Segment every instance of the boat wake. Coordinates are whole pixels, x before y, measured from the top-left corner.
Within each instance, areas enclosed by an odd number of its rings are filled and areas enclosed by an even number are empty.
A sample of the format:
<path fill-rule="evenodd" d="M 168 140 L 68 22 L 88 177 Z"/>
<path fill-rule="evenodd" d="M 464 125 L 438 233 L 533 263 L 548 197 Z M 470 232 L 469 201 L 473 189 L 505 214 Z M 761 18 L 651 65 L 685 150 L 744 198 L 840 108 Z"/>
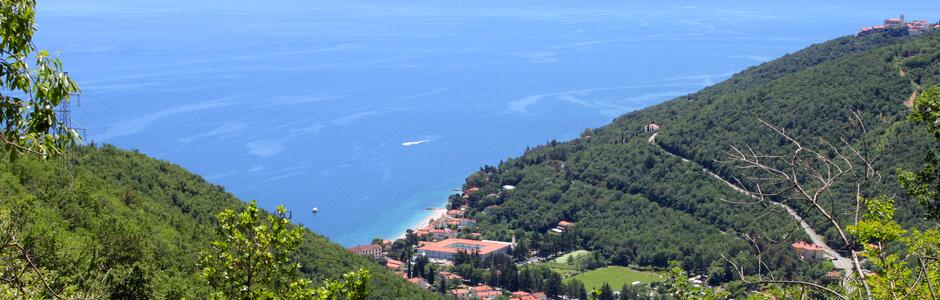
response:
<path fill-rule="evenodd" d="M 407 147 L 421 144 L 431 142 L 428 140 L 420 140 L 416 141 L 410 141 L 404 142 L 400 145 Z"/>

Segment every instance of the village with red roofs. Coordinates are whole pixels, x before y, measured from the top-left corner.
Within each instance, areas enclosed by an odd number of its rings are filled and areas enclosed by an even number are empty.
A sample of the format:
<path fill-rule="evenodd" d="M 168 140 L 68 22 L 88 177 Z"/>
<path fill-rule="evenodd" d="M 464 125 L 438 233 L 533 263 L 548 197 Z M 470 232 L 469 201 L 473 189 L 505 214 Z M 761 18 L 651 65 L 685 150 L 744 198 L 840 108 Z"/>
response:
<path fill-rule="evenodd" d="M 905 20 L 905 16 L 903 14 L 898 18 L 889 18 L 884 20 L 883 24 L 874 26 L 861 28 L 857 35 L 859 36 L 863 36 L 868 34 L 890 30 L 906 30 L 909 35 L 916 36 L 935 30 L 940 30 L 940 22 L 932 23 L 927 20 L 915 20 L 909 22 Z"/>
<path fill-rule="evenodd" d="M 347 249 L 352 252 L 383 263 L 386 267 L 413 284 L 426 289 L 435 289 L 435 286 L 426 279 L 419 276 L 409 276 L 407 271 L 411 265 L 414 265 L 417 257 L 425 257 L 442 271 L 437 272 L 435 277 L 446 284 L 447 295 L 453 299 L 482 300 L 495 299 L 505 295 L 508 299 L 531 300 L 544 300 L 549 299 L 543 291 L 510 291 L 484 284 L 469 285 L 460 275 L 444 270 L 453 265 L 454 256 L 461 252 L 486 257 L 502 254 L 508 254 L 515 246 L 515 241 L 496 241 L 480 239 L 481 234 L 475 231 L 476 219 L 466 218 L 467 204 L 458 208 L 449 210 L 437 217 L 431 218 L 427 223 L 407 231 L 408 235 L 420 239 L 415 250 L 416 256 L 409 261 L 403 261 L 387 256 L 386 250 L 396 241 L 386 240 L 367 245 L 358 245 Z M 576 223 L 560 219 L 557 227 L 550 231 L 559 234 L 573 227 Z M 479 192 L 479 188 L 473 187 L 461 192 L 461 196 L 465 202 L 473 193 Z M 503 191 L 513 191 L 515 186 L 503 186 Z M 487 207 L 488 211 L 497 206 Z"/>

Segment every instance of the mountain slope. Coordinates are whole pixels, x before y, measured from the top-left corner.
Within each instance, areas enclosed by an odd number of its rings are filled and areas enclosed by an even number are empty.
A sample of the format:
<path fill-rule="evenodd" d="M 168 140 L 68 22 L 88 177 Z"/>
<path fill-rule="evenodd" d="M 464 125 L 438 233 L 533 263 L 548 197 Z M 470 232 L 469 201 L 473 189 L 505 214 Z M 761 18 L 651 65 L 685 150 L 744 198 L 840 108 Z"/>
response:
<path fill-rule="evenodd" d="M 936 34 L 912 39 L 894 31 L 865 37 L 842 37 L 746 70 L 721 83 L 701 91 L 619 117 L 609 125 L 585 132 L 580 139 L 564 143 L 553 142 L 527 151 L 523 156 L 484 169 L 468 177 L 466 187 L 481 187 L 477 195 L 471 195 L 469 203 L 487 238 L 507 238 L 512 232 L 543 248 L 554 237 L 544 233 L 562 219 L 579 223 L 574 231 L 561 236 L 562 248 L 580 247 L 599 251 L 613 263 L 665 267 L 669 260 L 681 260 L 686 268 L 714 274 L 720 280 L 730 280 L 730 272 L 721 260 L 720 254 L 747 261 L 745 250 L 752 248 L 741 236 L 752 236 L 765 246 L 771 264 L 788 276 L 818 278 L 821 270 L 799 266 L 785 250 L 791 241 L 809 239 L 794 219 L 777 206 L 738 204 L 752 200 L 704 171 L 712 172 L 730 182 L 747 174 L 721 162 L 732 145 L 749 145 L 759 152 L 780 154 L 788 144 L 757 120 L 763 119 L 812 145 L 820 137 L 837 143 L 843 138 L 856 146 L 883 154 L 876 167 L 882 172 L 883 180 L 870 186 L 867 195 L 901 194 L 893 172 L 895 168 L 917 166 L 932 140 L 905 119 L 909 109 L 904 105 L 918 86 L 937 84 L 940 64 L 940 40 Z M 842 185 L 825 202 L 846 220 L 854 210 L 853 192 Z M 844 248 L 821 217 L 798 205 L 791 206 L 811 224 L 821 229 L 834 249 Z M 899 218 L 910 224 L 922 223 L 917 205 L 901 200 Z M 653 121 L 662 126 L 654 145 L 642 128 Z M 853 115 L 853 110 L 864 120 L 864 132 Z M 502 185 L 517 185 L 515 190 L 501 190 Z"/>
<path fill-rule="evenodd" d="M 0 205 L 21 214 L 21 239 L 41 266 L 54 272 L 58 278 L 69 278 L 90 288 L 100 283 L 88 278 L 76 279 L 90 274 L 89 269 L 95 268 L 113 275 L 100 284 L 108 291 L 128 290 L 127 285 L 134 284 L 143 290 L 131 298 L 142 298 L 146 295 L 161 299 L 205 299 L 208 287 L 201 278 L 197 262 L 198 255 L 217 237 L 215 213 L 228 208 L 237 208 L 245 204 L 219 186 L 208 183 L 203 179 L 175 165 L 109 146 L 98 148 L 91 146 L 73 150 L 66 158 L 45 162 L 23 159 L 14 162 L 0 161 Z M 371 299 L 402 298 L 417 299 L 438 297 L 421 290 L 380 266 L 354 254 L 320 236 L 307 231 L 302 245 L 295 255 L 296 261 L 302 264 L 302 273 L 318 282 L 364 266 L 372 271 Z"/>

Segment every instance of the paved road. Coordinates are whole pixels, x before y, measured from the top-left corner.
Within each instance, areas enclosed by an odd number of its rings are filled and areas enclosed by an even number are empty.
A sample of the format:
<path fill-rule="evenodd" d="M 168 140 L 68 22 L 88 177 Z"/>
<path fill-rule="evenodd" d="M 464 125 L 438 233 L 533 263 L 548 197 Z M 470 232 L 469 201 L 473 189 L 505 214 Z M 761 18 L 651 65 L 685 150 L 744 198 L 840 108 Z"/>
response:
<path fill-rule="evenodd" d="M 813 227 L 804 220 L 797 212 L 787 205 L 779 202 L 769 201 L 769 202 L 782 208 L 795 219 L 796 219 L 807 236 L 809 236 L 812 242 L 823 249 L 827 256 L 831 257 L 835 268 L 843 270 L 843 280 L 846 281 L 853 275 L 853 263 L 851 259 L 842 256 L 827 245 L 822 237 L 815 231 Z M 728 181 L 706 168 L 702 168 L 703 172 L 721 181 L 728 186 L 737 191 L 747 196 L 757 199 L 758 198 Z M 685 162 L 691 162 L 691 161 L 674 153 L 668 151 L 664 148 L 658 147 L 660 150 L 669 155 L 680 159 Z M 659 146 L 655 140 L 658 133 L 654 133 L 648 140 L 651 145 Z"/>

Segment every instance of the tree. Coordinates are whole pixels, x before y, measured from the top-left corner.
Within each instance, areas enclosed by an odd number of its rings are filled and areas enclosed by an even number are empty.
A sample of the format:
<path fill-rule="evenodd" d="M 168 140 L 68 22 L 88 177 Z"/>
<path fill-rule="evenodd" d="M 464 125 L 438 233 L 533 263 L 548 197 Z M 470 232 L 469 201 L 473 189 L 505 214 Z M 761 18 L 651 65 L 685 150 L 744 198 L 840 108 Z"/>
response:
<path fill-rule="evenodd" d="M 611 287 L 606 281 L 602 286 L 599 294 L 597 297 L 598 300 L 614 300 L 614 297 L 613 292 Z"/>
<path fill-rule="evenodd" d="M 565 287 L 565 295 L 572 299 L 585 299 L 586 293 L 584 286 L 582 282 L 576 279 L 572 278 L 568 282 Z"/>
<path fill-rule="evenodd" d="M 760 192 L 762 184 L 769 186 L 767 178 L 783 179 L 790 188 L 803 193 L 803 199 L 811 201 L 816 211 L 824 215 L 852 250 L 854 265 L 853 271 L 847 279 L 851 285 L 835 288 L 804 281 L 773 279 L 759 281 L 765 284 L 774 284 L 777 289 L 769 289 L 767 298 L 792 298 L 796 295 L 805 295 L 804 290 L 809 289 L 810 297 L 836 297 L 842 299 L 936 299 L 938 295 L 935 289 L 940 277 L 940 228 L 934 222 L 924 230 L 903 228 L 895 219 L 895 200 L 886 196 L 868 197 L 863 195 L 859 178 L 880 176 L 866 156 L 845 142 L 851 157 L 843 156 L 834 145 L 828 155 L 804 147 L 780 130 L 776 131 L 798 146 L 797 153 L 790 158 L 790 166 L 785 173 L 779 173 L 780 169 L 768 165 L 760 160 L 775 157 L 751 152 L 747 154 L 737 151 L 745 166 L 772 173 L 757 182 L 758 197 L 773 196 L 774 192 Z M 940 180 L 937 176 L 940 147 L 934 142 L 934 147 L 928 155 L 921 170 L 914 172 L 902 169 L 898 169 L 898 181 L 907 193 L 927 208 L 925 215 L 936 221 L 940 215 L 938 196 Z M 827 210 L 815 202 L 814 196 L 829 190 L 840 174 L 850 174 L 854 177 L 856 209 L 854 222 L 843 225 L 840 220 L 829 216 Z M 940 88 L 930 87 L 916 98 L 909 119 L 925 125 L 936 141 L 940 143 Z M 810 171 L 808 177 L 821 183 L 807 186 L 796 173 Z M 867 267 L 878 272 L 869 276 L 862 268 L 859 257 L 871 264 Z M 816 163 L 808 163 L 798 156 L 800 151 L 815 157 Z M 812 171 L 819 166 L 829 167 L 829 175 Z M 852 169 L 859 160 L 863 164 L 862 171 L 857 172 Z M 743 280 L 745 274 L 735 266 Z"/>
<path fill-rule="evenodd" d="M 728 297 L 727 293 L 723 291 L 719 291 L 706 287 L 698 287 L 690 284 L 689 279 L 686 273 L 676 262 L 671 262 L 672 267 L 666 272 L 665 286 L 668 288 L 668 293 L 677 299 L 692 299 L 711 300 L 724 299 Z"/>
<path fill-rule="evenodd" d="M 517 261 L 521 261 L 527 258 L 529 253 L 528 254 L 528 249 L 527 245 L 525 241 L 520 241 L 512 250 L 512 254 L 513 258 Z"/>
<path fill-rule="evenodd" d="M 434 284 L 436 276 L 435 270 L 432 264 L 428 268 L 428 270 L 425 277 L 429 284 L 432 285 Z"/>
<path fill-rule="evenodd" d="M 9 153 L 11 161 L 23 152 L 45 159 L 62 153 L 66 147 L 79 140 L 77 133 L 57 118 L 54 108 L 69 101 L 71 94 L 79 92 L 79 87 L 62 69 L 62 62 L 57 58 L 51 58 L 46 50 L 38 50 L 32 40 L 35 29 L 35 0 L 0 0 L 0 144 Z M 59 299 L 69 296 L 53 288 L 55 281 L 48 276 L 50 272 L 39 267 L 31 253 L 20 241 L 15 211 L 0 208 L 0 287 L 0 296 L 12 298 L 54 298 Z M 96 295 L 101 293 L 85 291 L 86 295 Z M 30 58 L 36 63 L 32 67 L 29 62 Z"/>
<path fill-rule="evenodd" d="M 79 140 L 78 134 L 57 118 L 55 108 L 70 100 L 71 94 L 79 92 L 79 87 L 62 69 L 62 62 L 57 58 L 52 58 L 46 50 L 38 50 L 32 40 L 35 29 L 35 0 L 5 0 L 0 3 L 0 129 L 0 142 L 9 152 L 12 158 L 21 153 L 29 153 L 44 158 L 59 154 L 68 146 Z M 30 66 L 29 59 L 33 59 L 34 65 Z"/>
<path fill-rule="evenodd" d="M 291 254 L 301 243 L 303 231 L 302 227 L 291 225 L 283 206 L 278 206 L 275 214 L 267 215 L 265 219 L 255 201 L 251 201 L 245 209 L 239 212 L 228 209 L 218 213 L 220 240 L 214 241 L 211 250 L 202 252 L 201 264 L 204 276 L 215 292 L 213 297 L 220 299 L 364 299 L 367 295 L 367 286 L 370 276 L 369 272 L 363 269 L 343 275 L 343 281 L 327 281 L 322 287 L 315 289 L 310 288 L 311 282 L 306 279 L 298 279 L 300 264 L 292 262 Z"/>
<path fill-rule="evenodd" d="M 620 293 L 620 300 L 633 300 L 638 299 L 638 293 L 636 289 L 633 285 L 629 283 L 625 283 L 622 287 Z"/>
<path fill-rule="evenodd" d="M 907 190 L 921 203 L 927 207 L 929 215 L 935 218 L 940 217 L 940 183 L 937 179 L 940 174 L 940 151 L 935 150 L 929 152 L 921 170 L 915 172 L 904 170 L 899 170 L 900 183 Z M 928 130 L 936 139 L 940 140 L 940 126 L 937 122 L 940 118 L 940 87 L 930 87 L 915 100 L 910 119 L 926 126 Z"/>
<path fill-rule="evenodd" d="M 552 272 L 547 279 L 545 288 L 545 292 L 548 297 L 552 298 L 556 297 L 562 293 L 562 279 L 560 275 L 556 273 Z"/>
<path fill-rule="evenodd" d="M 438 281 L 438 292 L 442 295 L 446 294 L 447 292 L 447 280 L 446 278 L 442 276 L 441 280 Z"/>
<path fill-rule="evenodd" d="M 885 196 L 862 199 L 867 211 L 857 223 L 846 228 L 864 247 L 861 255 L 869 260 L 875 269 L 880 271 L 878 275 L 865 277 L 866 287 L 870 287 L 868 298 L 887 299 L 936 299 L 940 291 L 936 290 L 940 274 L 940 259 L 936 256 L 940 251 L 940 228 L 935 223 L 925 230 L 905 229 L 895 220 L 895 200 Z M 927 208 L 926 215 L 936 222 L 940 217 L 940 180 L 937 176 L 940 172 L 940 146 L 935 145 L 928 154 L 921 170 L 915 172 L 902 169 L 898 170 L 898 181 L 908 194 Z M 925 125 L 936 141 L 940 142 L 940 114 L 937 110 L 940 106 L 940 87 L 930 87 L 915 100 L 910 119 L 919 124 Z M 886 248 L 896 245 L 900 247 L 893 251 Z"/>

